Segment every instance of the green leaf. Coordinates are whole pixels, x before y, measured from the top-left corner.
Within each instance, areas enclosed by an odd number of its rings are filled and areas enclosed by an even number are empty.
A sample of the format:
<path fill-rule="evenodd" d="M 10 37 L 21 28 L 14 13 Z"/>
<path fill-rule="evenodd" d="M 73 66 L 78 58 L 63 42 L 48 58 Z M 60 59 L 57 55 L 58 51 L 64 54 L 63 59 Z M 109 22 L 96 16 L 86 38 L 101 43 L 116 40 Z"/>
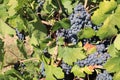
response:
<path fill-rule="evenodd" d="M 68 29 L 70 26 L 70 21 L 67 19 L 69 18 L 65 18 L 60 21 L 56 22 L 55 23 L 52 28 L 52 31 L 55 31 L 61 28 Z"/>
<path fill-rule="evenodd" d="M 84 68 L 84 72 L 88 74 L 92 74 L 92 70 L 88 69 L 90 68 L 86 66 Z"/>
<path fill-rule="evenodd" d="M 1 18 L 4 22 L 8 17 L 8 15 L 7 8 L 8 6 L 5 4 L 0 4 L 0 20 Z"/>
<path fill-rule="evenodd" d="M 3 62 L 4 58 L 4 43 L 0 37 L 0 62 Z"/>
<path fill-rule="evenodd" d="M 63 59 L 64 62 L 70 65 L 74 64 L 72 63 L 75 62 L 76 62 L 78 58 L 79 59 L 82 59 L 86 57 L 82 50 L 82 48 L 74 48 L 64 47 L 60 47 L 59 45 L 58 52 L 58 57 Z"/>
<path fill-rule="evenodd" d="M 80 66 L 75 65 L 74 67 L 73 65 L 71 72 L 73 72 L 74 75 L 80 77 L 85 77 L 84 71 L 83 68 L 78 67 Z"/>
<path fill-rule="evenodd" d="M 58 39 L 57 44 L 60 45 L 64 45 L 64 37 L 58 37 Z"/>
<path fill-rule="evenodd" d="M 8 21 L 8 22 L 13 28 L 17 28 L 16 27 L 21 31 L 21 30 L 25 30 L 26 28 L 25 24 L 24 26 L 24 22 L 23 19 L 19 16 L 21 15 L 15 15 L 11 17 L 10 17 Z"/>
<path fill-rule="evenodd" d="M 43 6 L 43 12 L 48 13 L 49 13 L 55 9 L 56 8 L 58 8 L 52 4 L 52 0 L 46 0 Z"/>
<path fill-rule="evenodd" d="M 104 22 L 105 19 L 109 16 L 113 9 L 114 10 L 117 6 L 117 2 L 113 0 L 108 1 L 104 0 L 104 1 L 100 3 L 99 8 L 100 9 L 97 9 L 94 13 L 92 17 L 92 22 L 97 25 L 98 25 L 103 22 Z"/>
<path fill-rule="evenodd" d="M 25 58 L 27 58 L 27 53 L 25 48 L 24 43 L 18 40 L 17 41 L 17 46 L 18 48 Z"/>
<path fill-rule="evenodd" d="M 114 44 L 112 44 L 108 47 L 108 51 L 107 52 L 113 57 L 117 57 L 118 50 L 115 48 Z"/>
<path fill-rule="evenodd" d="M 8 10 L 9 16 L 12 16 L 16 13 L 15 8 L 15 6 L 16 8 L 18 4 L 17 0 L 9 0 L 8 7 L 9 5 L 9 9 Z M 13 6 L 13 4 L 14 4 L 14 5 Z"/>
<path fill-rule="evenodd" d="M 4 53 L 5 55 L 4 50 L 4 43 L 0 37 L 0 69 L 2 69 L 4 61 Z"/>
<path fill-rule="evenodd" d="M 109 72 L 115 72 L 120 71 L 120 57 L 115 57 L 110 59 L 105 63 L 104 68 Z"/>
<path fill-rule="evenodd" d="M 18 4 L 18 6 L 14 9 L 17 11 L 18 11 L 22 8 L 24 8 L 22 7 L 26 4 L 28 4 L 28 0 L 17 0 Z"/>
<path fill-rule="evenodd" d="M 120 78 L 120 71 L 118 71 L 118 72 L 114 74 L 113 80 L 119 80 Z"/>
<path fill-rule="evenodd" d="M 1 33 L 4 37 L 5 34 L 13 34 L 11 35 L 15 34 L 15 30 L 10 27 L 0 19 L 0 35 Z"/>
<path fill-rule="evenodd" d="M 115 26 L 118 26 L 116 27 L 120 28 L 120 19 L 119 21 L 120 15 L 120 6 L 118 6 L 114 14 L 112 14 L 105 20 L 103 25 L 99 30 L 97 33 L 97 37 L 98 36 L 101 38 L 99 39 L 103 39 L 114 36 L 117 34 L 118 30 Z"/>
<path fill-rule="evenodd" d="M 61 79 L 64 78 L 64 73 L 62 72 L 62 69 L 60 67 L 56 67 L 51 65 L 45 65 L 45 74 L 46 74 L 46 80 L 56 80 L 56 78 L 58 79 Z M 54 76 L 56 76 L 54 77 Z M 55 77 L 57 77 L 55 78 Z"/>
<path fill-rule="evenodd" d="M 117 3 L 120 4 L 120 0 L 117 0 Z"/>
<path fill-rule="evenodd" d="M 86 38 L 90 38 L 94 36 L 95 35 L 95 31 L 91 28 L 89 27 L 84 28 L 82 31 L 80 31 L 78 35 L 79 35 L 80 39 Z"/>
<path fill-rule="evenodd" d="M 120 42 L 120 34 L 118 34 L 114 42 L 114 45 L 117 50 L 120 50 L 120 44 L 119 46 Z"/>
<path fill-rule="evenodd" d="M 120 28 L 120 19 L 119 21 L 120 15 L 120 6 L 117 6 L 117 8 L 114 14 L 112 14 L 105 20 L 103 25 L 99 30 L 97 33 L 97 36 L 99 36 L 101 40 L 102 39 L 107 38 L 107 37 L 111 37 L 117 34 L 117 30 L 119 30 L 114 26 L 118 26 L 116 27 Z"/>
<path fill-rule="evenodd" d="M 5 80 L 4 77 L 4 75 L 0 74 L 0 80 Z"/>
<path fill-rule="evenodd" d="M 74 5 L 71 0 L 61 0 L 62 3 L 65 9 L 67 9 L 69 15 L 70 14 L 73 12 L 73 7 L 74 9 L 75 5 L 77 5 L 78 1 L 75 1 Z"/>
<path fill-rule="evenodd" d="M 18 79 L 16 80 L 24 80 L 20 74 L 20 73 L 13 69 L 10 69 L 12 70 L 7 70 L 9 71 L 5 72 L 5 76 L 10 76 L 16 78 Z M 5 78 L 5 80 L 6 80 L 6 79 Z M 8 80 L 8 79 L 7 78 L 7 80 Z"/>
<path fill-rule="evenodd" d="M 44 41 L 45 37 L 46 37 L 47 31 L 46 27 L 38 20 L 39 21 L 37 21 L 30 23 L 32 25 L 30 26 L 32 30 L 31 32 L 32 32 L 30 40 L 30 43 L 33 45 L 38 45 L 42 44 L 40 45 L 45 44 L 41 42 Z M 41 47 L 42 47 L 42 46 L 41 45 Z"/>

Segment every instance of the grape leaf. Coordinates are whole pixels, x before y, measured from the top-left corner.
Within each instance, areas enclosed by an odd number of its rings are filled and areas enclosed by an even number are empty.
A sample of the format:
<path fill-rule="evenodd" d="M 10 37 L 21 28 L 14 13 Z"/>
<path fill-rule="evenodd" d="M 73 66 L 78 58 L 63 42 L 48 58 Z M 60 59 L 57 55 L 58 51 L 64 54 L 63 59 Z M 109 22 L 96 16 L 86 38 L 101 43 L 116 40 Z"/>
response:
<path fill-rule="evenodd" d="M 98 25 L 103 22 L 104 22 L 104 21 L 110 14 L 109 13 L 117 7 L 117 2 L 113 0 L 107 1 L 105 0 L 99 4 L 99 9 L 97 9 L 94 13 L 92 17 L 92 22 L 97 25 Z"/>
<path fill-rule="evenodd" d="M 108 47 L 108 51 L 107 52 L 111 55 L 109 56 L 116 57 L 117 57 L 117 54 L 115 54 L 119 52 L 118 51 L 115 47 L 114 44 L 112 44 Z"/>
<path fill-rule="evenodd" d="M 57 79 L 55 78 L 60 79 L 64 78 L 64 73 L 63 73 L 61 68 L 50 65 L 45 65 L 45 68 L 46 80 L 55 80 Z M 55 76 L 55 77 L 54 78 L 54 76 Z"/>
<path fill-rule="evenodd" d="M 4 60 L 4 43 L 0 37 L 0 70 L 3 66 Z"/>
<path fill-rule="evenodd" d="M 61 28 L 68 29 L 70 26 L 70 21 L 66 18 L 65 18 L 61 20 L 57 22 L 56 21 L 52 28 L 52 31 L 55 31 Z"/>
<path fill-rule="evenodd" d="M 15 30 L 10 27 L 0 19 L 0 35 L 1 33 L 4 37 L 5 34 L 13 34 L 11 35 L 15 34 Z"/>
<path fill-rule="evenodd" d="M 4 58 L 4 43 L 0 37 L 0 62 L 3 62 Z"/>
<path fill-rule="evenodd" d="M 95 52 L 96 52 L 96 46 L 88 43 L 86 43 L 83 48 L 86 50 L 86 55 L 91 54 Z"/>
<path fill-rule="evenodd" d="M 45 39 L 47 31 L 46 27 L 38 20 L 39 21 L 36 21 L 29 24 L 31 24 L 30 28 L 31 26 L 32 32 L 31 30 L 32 34 L 30 39 L 30 43 L 33 45 L 39 45 L 41 43 L 42 46 L 42 41 Z"/>
<path fill-rule="evenodd" d="M 75 65 L 74 67 L 73 65 L 71 72 L 73 72 L 75 76 L 81 77 L 85 77 L 85 75 L 82 67 L 81 69 L 79 66 Z"/>
<path fill-rule="evenodd" d="M 105 39 L 103 38 L 111 37 L 117 34 L 117 30 L 119 30 L 114 26 L 118 26 L 116 27 L 120 28 L 119 25 L 120 27 L 120 19 L 119 21 L 120 15 L 120 6 L 118 6 L 114 14 L 111 14 L 104 22 L 103 26 L 98 30 L 97 35 L 98 37 L 99 35 L 100 39 Z"/>
<path fill-rule="evenodd" d="M 15 77 L 20 80 L 24 80 L 18 71 L 17 71 L 13 69 L 9 70 L 6 72 L 5 73 L 6 76 L 10 76 Z"/>
<path fill-rule="evenodd" d="M 76 6 L 78 2 L 77 0 L 74 4 L 70 1 L 72 0 L 66 0 L 68 1 L 64 0 L 61 0 L 62 4 L 63 4 L 64 8 L 66 8 L 68 12 L 68 14 L 71 14 L 73 10 L 73 9 L 75 6 L 75 4 Z"/>
<path fill-rule="evenodd" d="M 115 57 L 110 59 L 105 63 L 104 68 L 109 72 L 115 72 L 120 71 L 120 57 Z"/>
<path fill-rule="evenodd" d="M 75 62 L 78 60 L 76 59 L 81 59 L 85 58 L 85 54 L 83 53 L 82 48 L 75 48 L 63 47 L 63 48 L 59 46 L 58 51 L 58 57 L 63 59 L 64 62 L 70 65 L 72 65 L 74 61 Z"/>
<path fill-rule="evenodd" d="M 120 42 L 120 34 L 118 34 L 114 42 L 114 45 L 116 49 L 120 50 L 120 44 L 119 46 Z"/>
<path fill-rule="evenodd" d="M 0 4 L 0 20 L 1 18 L 4 22 L 8 17 L 7 6 L 6 4 L 5 4 Z"/>
<path fill-rule="evenodd" d="M 24 45 L 23 42 L 22 42 L 18 40 L 17 41 L 17 46 L 18 48 L 25 58 L 27 58 L 27 53 Z"/>
<path fill-rule="evenodd" d="M 114 36 L 117 34 L 117 29 L 115 27 L 110 25 L 111 21 L 108 23 L 104 23 L 107 25 L 103 25 L 98 31 L 96 35 L 99 36 L 100 39 L 103 39 L 108 38 Z"/>
<path fill-rule="evenodd" d="M 14 28 L 16 28 L 17 26 L 18 30 L 22 31 L 20 30 L 25 30 L 26 29 L 26 25 L 25 27 L 24 22 L 20 16 L 21 15 L 15 15 L 11 17 L 10 17 L 8 21 L 9 24 Z"/>
<path fill-rule="evenodd" d="M 16 6 L 17 8 L 18 2 L 17 4 L 17 0 L 9 0 L 8 6 L 10 6 L 8 10 L 9 16 L 12 16 L 16 13 L 15 8 Z M 14 5 L 13 6 L 13 4 L 14 4 Z"/>
<path fill-rule="evenodd" d="M 58 8 L 52 4 L 52 0 L 46 0 L 43 6 L 43 12 L 47 13 L 51 13 L 50 12 L 54 10 L 52 9 Z"/>
<path fill-rule="evenodd" d="M 84 68 L 84 72 L 88 74 L 92 74 L 93 68 L 91 70 L 89 67 L 85 66 Z"/>
<path fill-rule="evenodd" d="M 68 13 L 72 13 L 73 4 L 72 6 L 71 4 L 71 0 L 67 0 L 66 2 L 66 0 L 62 0 L 62 3 L 67 10 L 68 8 Z"/>
<path fill-rule="evenodd" d="M 119 80 L 120 78 L 120 71 L 118 71 L 118 72 L 114 74 L 113 80 Z"/>
<path fill-rule="evenodd" d="M 80 33 L 78 34 L 80 39 L 86 38 L 90 38 L 94 36 L 95 34 L 95 32 L 92 28 L 88 27 L 86 29 L 85 27 L 82 31 L 78 32 Z"/>
<path fill-rule="evenodd" d="M 23 7 L 26 3 L 27 5 L 29 0 L 17 0 L 18 4 L 18 6 L 14 9 L 17 11 L 19 11 L 22 7 L 23 9 Z"/>
<path fill-rule="evenodd" d="M 117 0 L 117 3 L 120 4 L 120 0 Z"/>

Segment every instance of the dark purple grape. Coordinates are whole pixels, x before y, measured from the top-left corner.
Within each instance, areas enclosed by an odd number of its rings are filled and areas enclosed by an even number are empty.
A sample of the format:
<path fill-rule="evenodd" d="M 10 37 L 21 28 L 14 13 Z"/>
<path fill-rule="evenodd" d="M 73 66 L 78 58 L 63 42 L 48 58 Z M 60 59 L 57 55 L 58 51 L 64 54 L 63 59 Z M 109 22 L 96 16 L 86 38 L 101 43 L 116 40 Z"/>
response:
<path fill-rule="evenodd" d="M 113 80 L 112 76 L 105 70 L 103 72 L 98 74 L 95 80 Z"/>
<path fill-rule="evenodd" d="M 46 76 L 45 71 L 44 61 L 43 63 L 42 61 L 40 68 L 40 72 L 42 77 L 45 77 Z"/>
<path fill-rule="evenodd" d="M 95 53 L 88 55 L 88 57 L 82 60 L 78 60 L 75 64 L 76 64 L 81 67 L 93 65 L 103 65 L 110 57 L 110 55 L 109 54 L 105 52 L 106 53 L 100 52 L 95 52 Z"/>
<path fill-rule="evenodd" d="M 23 29 L 20 33 L 17 28 L 15 28 L 16 34 L 20 40 L 25 40 L 25 33 Z"/>
<path fill-rule="evenodd" d="M 66 63 L 62 62 L 60 65 L 60 66 L 63 70 L 64 73 L 68 75 L 68 73 L 69 75 L 72 68 L 72 66 L 71 66 Z"/>

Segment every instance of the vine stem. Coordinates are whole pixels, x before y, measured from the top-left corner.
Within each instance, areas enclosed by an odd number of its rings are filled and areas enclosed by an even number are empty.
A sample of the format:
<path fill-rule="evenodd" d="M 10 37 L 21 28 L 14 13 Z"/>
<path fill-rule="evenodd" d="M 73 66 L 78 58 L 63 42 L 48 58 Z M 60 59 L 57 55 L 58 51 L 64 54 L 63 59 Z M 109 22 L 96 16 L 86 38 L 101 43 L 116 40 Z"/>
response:
<path fill-rule="evenodd" d="M 48 25 L 52 26 L 53 25 L 48 22 L 43 20 L 41 22 L 46 25 Z"/>
<path fill-rule="evenodd" d="M 28 59 L 22 60 L 19 62 L 23 63 L 22 62 L 32 61 L 34 61 L 38 62 L 40 60 L 37 58 L 32 58 Z"/>
<path fill-rule="evenodd" d="M 88 1 L 89 0 L 85 0 L 84 5 L 85 9 L 86 8 Z"/>
<path fill-rule="evenodd" d="M 57 1 L 59 8 L 59 18 L 60 20 L 60 15 L 62 12 L 62 10 L 59 0 L 57 0 Z"/>
<path fill-rule="evenodd" d="M 96 6 L 94 7 L 87 11 L 89 12 L 89 13 L 93 10 L 99 7 L 100 6 Z"/>

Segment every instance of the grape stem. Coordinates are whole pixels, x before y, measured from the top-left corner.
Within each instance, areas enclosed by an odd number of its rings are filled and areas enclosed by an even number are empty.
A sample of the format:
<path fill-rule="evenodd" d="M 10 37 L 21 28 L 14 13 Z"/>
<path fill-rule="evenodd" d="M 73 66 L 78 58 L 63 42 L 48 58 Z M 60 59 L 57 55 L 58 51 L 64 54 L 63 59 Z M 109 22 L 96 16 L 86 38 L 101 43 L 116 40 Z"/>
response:
<path fill-rule="evenodd" d="M 100 6 L 96 6 L 88 10 L 89 13 L 91 13 L 91 11 L 99 7 Z"/>
<path fill-rule="evenodd" d="M 46 25 L 48 25 L 52 26 L 53 25 L 48 22 L 43 20 L 41 22 Z"/>
<path fill-rule="evenodd" d="M 84 5 L 85 9 L 86 8 L 88 1 L 89 0 L 85 0 Z"/>
<path fill-rule="evenodd" d="M 34 61 L 38 62 L 40 60 L 37 58 L 32 58 L 28 59 L 22 60 L 19 62 L 23 63 L 22 62 L 32 61 Z"/>
<path fill-rule="evenodd" d="M 60 15 L 62 12 L 62 10 L 59 0 L 57 0 L 57 1 L 59 8 L 59 18 L 60 20 Z"/>

